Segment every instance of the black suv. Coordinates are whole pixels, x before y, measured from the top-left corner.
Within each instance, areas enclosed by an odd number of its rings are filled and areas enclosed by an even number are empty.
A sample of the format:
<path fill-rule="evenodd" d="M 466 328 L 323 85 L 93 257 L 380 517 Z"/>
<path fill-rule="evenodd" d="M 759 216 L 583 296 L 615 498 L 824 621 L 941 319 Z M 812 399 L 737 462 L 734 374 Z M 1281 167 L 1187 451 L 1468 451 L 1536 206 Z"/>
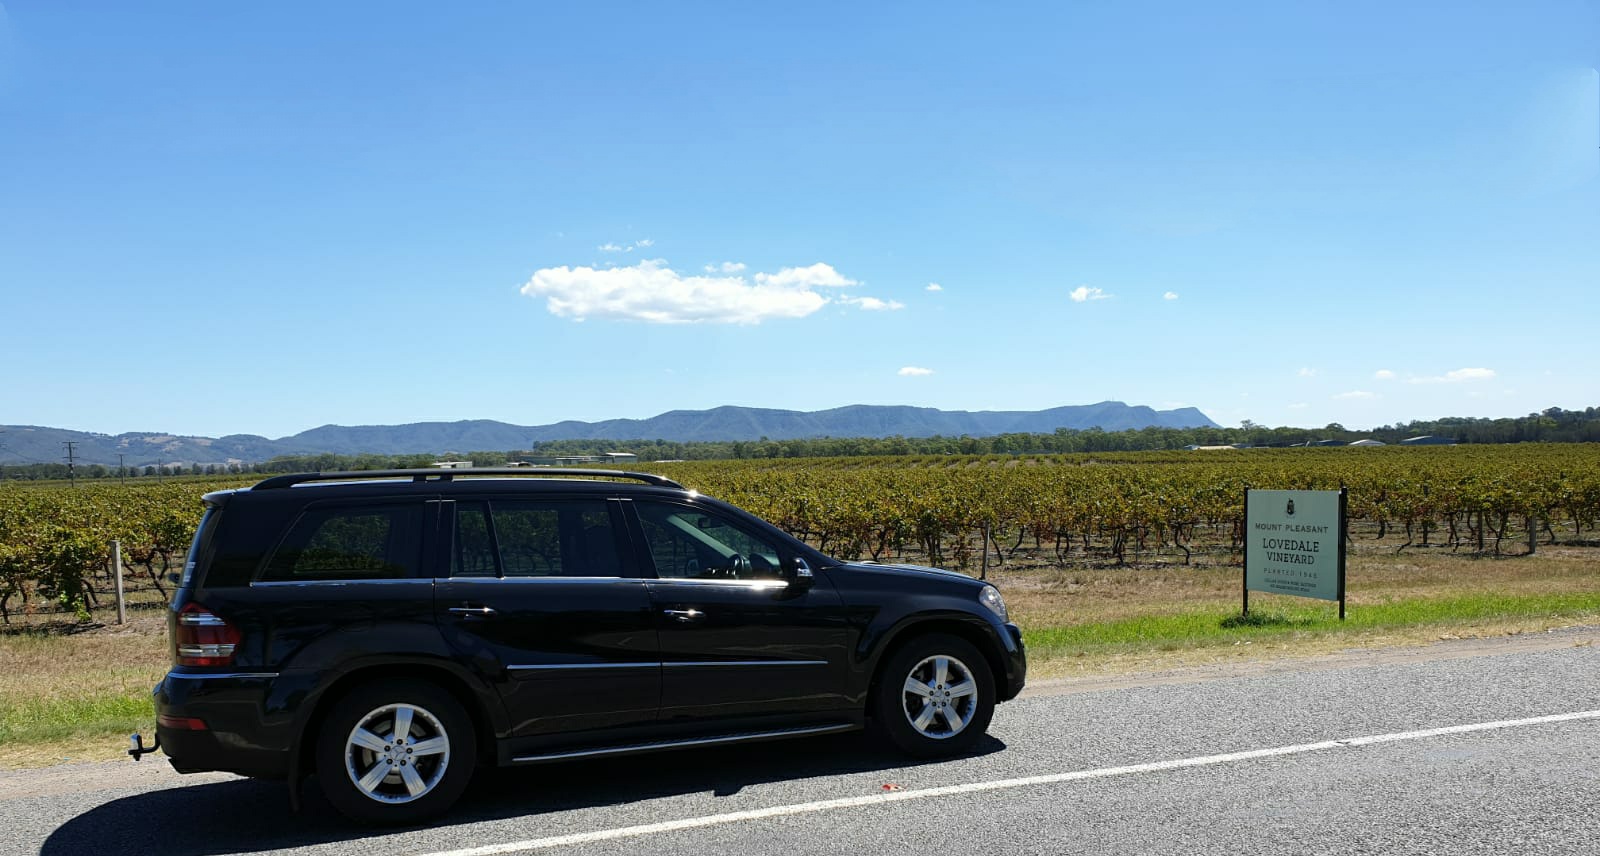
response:
<path fill-rule="evenodd" d="M 996 703 L 1018 695 L 1026 669 L 1022 640 L 995 588 L 959 573 L 835 560 L 749 514 L 654 475 L 590 470 L 438 469 L 291 475 L 205 496 L 206 508 L 168 618 L 175 665 L 154 690 L 159 744 L 179 772 L 220 770 L 298 783 L 314 770 L 329 800 L 350 817 L 374 823 L 413 823 L 449 808 L 480 764 L 513 765 L 871 729 L 909 754 L 932 757 L 966 751 L 984 734 Z"/>

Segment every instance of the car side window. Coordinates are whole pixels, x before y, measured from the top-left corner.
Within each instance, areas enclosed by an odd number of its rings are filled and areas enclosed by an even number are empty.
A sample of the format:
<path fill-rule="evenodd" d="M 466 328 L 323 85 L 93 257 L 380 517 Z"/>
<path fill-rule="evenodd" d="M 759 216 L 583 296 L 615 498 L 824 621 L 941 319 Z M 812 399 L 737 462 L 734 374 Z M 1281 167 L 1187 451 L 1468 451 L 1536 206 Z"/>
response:
<path fill-rule="evenodd" d="M 562 547 L 559 509 L 548 503 L 529 503 L 495 502 L 492 514 L 505 576 L 567 576 Z"/>
<path fill-rule="evenodd" d="M 451 575 L 455 577 L 497 577 L 501 575 L 498 558 L 489 529 L 489 512 L 487 503 L 483 502 L 456 502 L 455 531 Z"/>
<path fill-rule="evenodd" d="M 634 506 L 637 510 L 657 575 L 662 578 L 764 580 L 781 578 L 781 551 L 773 542 L 722 516 L 689 506 L 649 501 L 635 501 Z"/>
<path fill-rule="evenodd" d="M 624 575 L 611 514 L 604 500 L 547 500 L 539 501 L 493 500 L 486 502 L 456 502 L 456 532 L 452 576 L 557 577 L 618 577 Z"/>
<path fill-rule="evenodd" d="M 414 577 L 420 552 L 421 508 L 416 504 L 394 504 L 315 508 L 305 511 L 294 523 L 277 548 L 261 576 L 262 581 L 286 581 L 400 579 Z"/>

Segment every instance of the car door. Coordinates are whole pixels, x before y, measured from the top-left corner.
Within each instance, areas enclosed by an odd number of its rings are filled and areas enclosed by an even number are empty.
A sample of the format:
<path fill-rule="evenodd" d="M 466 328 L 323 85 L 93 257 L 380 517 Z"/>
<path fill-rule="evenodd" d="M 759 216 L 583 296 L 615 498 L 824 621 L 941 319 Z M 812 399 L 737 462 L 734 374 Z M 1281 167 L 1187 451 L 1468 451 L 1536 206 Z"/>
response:
<path fill-rule="evenodd" d="M 397 652 L 408 654 L 436 652 L 440 645 L 431 625 L 434 608 L 433 581 L 426 572 L 420 572 L 427 504 L 424 497 L 325 500 L 313 502 L 291 512 L 286 530 L 260 565 L 247 596 L 224 608 L 250 639 L 259 640 L 261 650 L 249 652 L 255 661 L 293 670 L 331 670 L 351 660 L 379 658 Z M 269 511 L 261 516 L 276 522 L 282 518 Z"/>
<path fill-rule="evenodd" d="M 810 717 L 851 705 L 844 691 L 848 652 L 847 632 L 840 598 L 822 577 L 790 584 L 781 567 L 795 558 L 780 540 L 720 510 L 690 502 L 636 499 L 622 504 L 633 513 L 637 533 L 657 577 L 647 583 L 655 612 L 663 664 L 661 718 L 663 724 L 678 720 L 758 716 Z"/>
<path fill-rule="evenodd" d="M 512 720 L 512 737 L 530 737 L 649 724 L 656 718 L 660 694 L 660 660 L 654 616 L 645 581 L 634 572 L 630 546 L 618 538 L 623 529 L 616 503 L 603 498 L 494 496 L 443 501 L 440 518 L 448 528 L 449 577 L 436 582 L 437 623 L 453 648 L 499 691 Z"/>

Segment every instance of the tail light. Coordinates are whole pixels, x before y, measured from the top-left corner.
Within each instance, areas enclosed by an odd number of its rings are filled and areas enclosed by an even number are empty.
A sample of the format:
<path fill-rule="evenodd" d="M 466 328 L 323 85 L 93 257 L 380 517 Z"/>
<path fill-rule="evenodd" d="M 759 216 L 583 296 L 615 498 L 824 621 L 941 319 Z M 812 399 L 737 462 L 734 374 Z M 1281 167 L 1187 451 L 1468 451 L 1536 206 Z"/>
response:
<path fill-rule="evenodd" d="M 177 664 L 189 666 L 222 666 L 231 664 L 240 638 L 237 630 L 222 618 L 195 603 L 190 603 L 181 609 L 176 619 L 174 641 Z"/>
<path fill-rule="evenodd" d="M 181 717 L 158 713 L 157 720 L 158 725 L 175 730 L 200 731 L 208 730 L 208 726 L 203 719 L 192 717 Z"/>

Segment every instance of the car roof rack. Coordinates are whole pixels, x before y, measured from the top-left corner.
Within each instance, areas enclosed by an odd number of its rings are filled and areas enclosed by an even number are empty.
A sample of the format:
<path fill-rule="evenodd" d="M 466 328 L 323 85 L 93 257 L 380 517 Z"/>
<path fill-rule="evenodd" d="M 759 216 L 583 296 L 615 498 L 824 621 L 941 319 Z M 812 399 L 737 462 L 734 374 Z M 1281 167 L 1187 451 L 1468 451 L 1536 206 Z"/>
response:
<path fill-rule="evenodd" d="M 324 481 L 351 481 L 410 478 L 414 482 L 449 482 L 460 476 L 521 476 L 525 477 L 570 476 L 635 480 L 654 486 L 685 489 L 683 485 L 671 479 L 656 474 L 599 469 L 538 467 L 485 467 L 481 468 L 427 468 L 301 473 L 270 477 L 252 486 L 250 490 L 266 490 L 287 488 L 306 483 Z"/>

